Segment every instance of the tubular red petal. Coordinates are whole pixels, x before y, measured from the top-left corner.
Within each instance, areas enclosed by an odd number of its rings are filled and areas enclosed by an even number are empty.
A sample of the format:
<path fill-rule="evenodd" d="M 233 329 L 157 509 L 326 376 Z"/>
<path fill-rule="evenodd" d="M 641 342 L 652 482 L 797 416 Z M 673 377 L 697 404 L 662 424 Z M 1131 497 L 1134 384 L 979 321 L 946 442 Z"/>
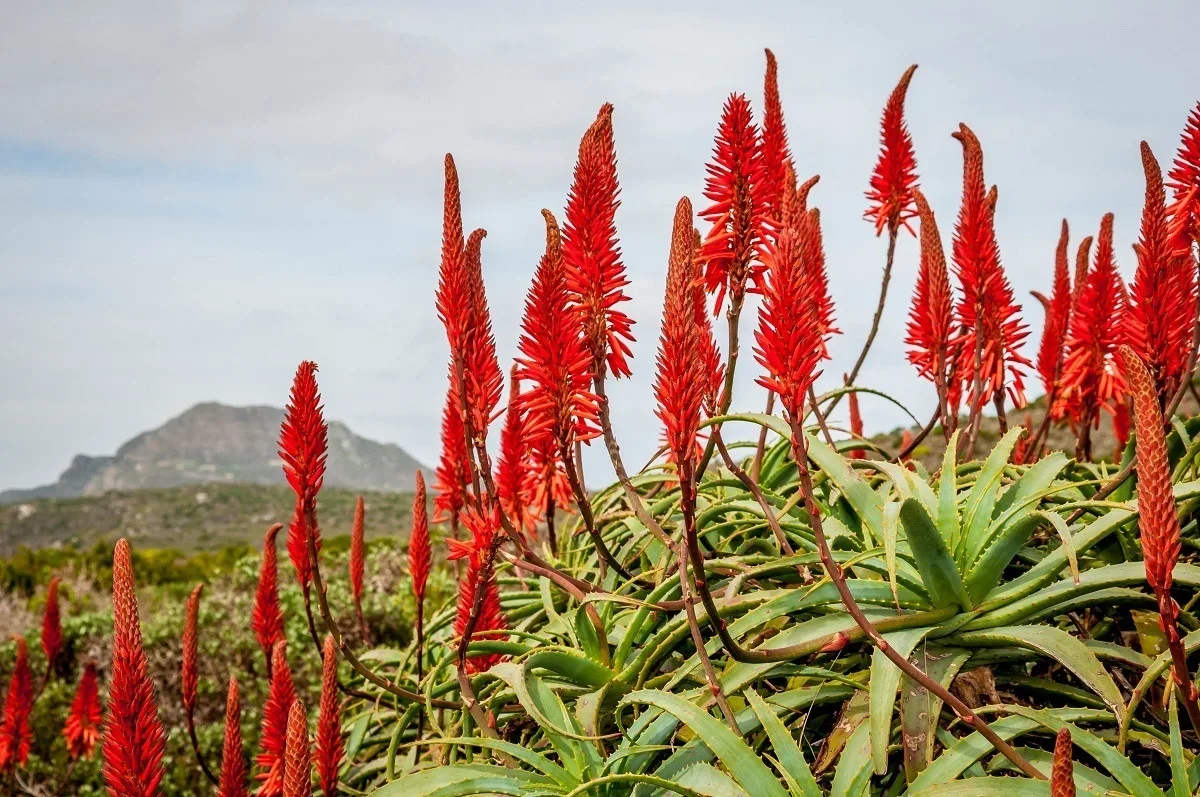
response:
<path fill-rule="evenodd" d="M 355 509 L 352 526 L 351 541 L 348 563 L 349 571 L 349 577 L 353 598 L 359 614 L 361 614 L 361 601 L 363 590 L 365 559 L 364 528 L 365 516 L 365 507 L 363 498 L 360 494 L 356 499 Z"/>
<path fill-rule="evenodd" d="M 1072 743 L 1071 733 L 1066 726 L 1057 732 L 1050 783 L 1050 791 L 1051 797 L 1076 797 L 1076 791 L 1073 778 Z"/>
<path fill-rule="evenodd" d="M 286 642 L 282 640 L 276 643 L 271 655 L 272 672 L 267 698 L 263 706 L 259 750 L 254 760 L 259 770 L 254 777 L 261 782 L 256 797 L 279 797 L 283 792 L 284 756 L 287 739 L 289 709 L 296 697 L 292 675 L 287 663 Z"/>
<path fill-rule="evenodd" d="M 322 485 L 328 446 L 328 433 L 316 380 L 317 364 L 311 361 L 305 361 L 298 365 L 280 434 L 279 449 L 285 474 L 297 497 L 296 509 L 288 536 L 288 548 L 300 585 L 306 589 L 311 578 L 311 566 L 308 555 L 307 539 L 309 534 L 315 535 L 318 552 L 320 548 L 319 526 L 317 519 L 317 497 Z"/>
<path fill-rule="evenodd" d="M 909 346 L 908 359 L 923 377 L 937 383 L 947 377 L 946 368 L 952 358 L 951 347 L 953 324 L 953 299 L 942 241 L 934 214 L 920 190 L 913 191 L 920 221 L 920 264 L 908 322 L 906 342 Z"/>
<path fill-rule="evenodd" d="M 429 524 L 426 509 L 427 502 L 425 481 L 422 472 L 418 470 L 415 477 L 416 483 L 413 502 L 412 523 L 408 552 L 408 560 L 414 595 L 419 602 L 424 600 L 431 563 L 431 552 L 429 536 Z"/>
<path fill-rule="evenodd" d="M 46 658 L 48 671 L 52 671 L 62 650 L 63 636 L 58 591 L 60 578 L 52 577 L 47 587 L 46 604 L 43 616 L 41 640 L 42 648 Z"/>
<path fill-rule="evenodd" d="M 763 228 L 760 232 L 760 239 L 765 244 L 768 240 L 773 241 L 783 218 L 782 201 L 787 181 L 795 182 L 794 174 L 789 177 L 791 158 L 778 85 L 778 69 L 774 54 L 767 48 L 766 53 L 766 70 L 764 80 L 764 110 L 761 141 L 761 166 L 763 178 L 763 201 L 766 206 L 763 215 Z"/>
<path fill-rule="evenodd" d="M 17 652 L 4 706 L 3 720 L 0 724 L 0 771 L 9 771 L 24 766 L 27 762 L 32 742 L 32 731 L 30 720 L 34 697 L 33 679 L 28 659 L 27 643 L 24 637 L 14 636 Z"/>

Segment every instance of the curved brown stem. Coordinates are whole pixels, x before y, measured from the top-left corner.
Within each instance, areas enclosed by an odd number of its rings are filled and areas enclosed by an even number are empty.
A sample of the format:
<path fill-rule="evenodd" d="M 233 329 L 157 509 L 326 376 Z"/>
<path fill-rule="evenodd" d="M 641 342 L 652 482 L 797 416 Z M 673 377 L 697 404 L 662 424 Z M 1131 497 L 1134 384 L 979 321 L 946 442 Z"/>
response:
<path fill-rule="evenodd" d="M 641 496 L 634 487 L 625 468 L 618 444 L 611 423 L 609 402 L 605 389 L 605 380 L 603 372 L 599 372 L 593 381 L 594 391 L 599 398 L 599 415 L 603 438 L 616 475 L 631 508 L 638 520 L 662 543 L 670 549 L 672 542 L 646 508 Z"/>
<path fill-rule="evenodd" d="M 597 552 L 603 562 L 610 567 L 623 578 L 632 580 L 633 576 L 624 568 L 607 547 L 596 526 L 590 502 L 576 472 L 569 450 L 564 448 L 562 453 L 568 482 L 574 495 L 581 518 Z"/>
<path fill-rule="evenodd" d="M 834 442 L 826 421 L 826 414 L 821 411 L 814 389 L 810 384 L 808 395 L 809 401 L 813 415 L 826 440 L 830 447 L 834 447 Z"/>
<path fill-rule="evenodd" d="M 751 465 L 750 474 L 752 479 L 757 482 L 759 478 L 761 469 L 761 464 L 765 453 L 766 441 L 769 429 L 764 425 L 760 431 L 754 458 Z M 773 414 L 776 397 L 774 391 L 768 391 L 768 394 L 764 414 L 769 415 Z"/>
<path fill-rule="evenodd" d="M 190 710 L 185 710 L 185 718 L 188 735 L 193 753 L 196 760 L 206 779 L 214 786 L 218 786 L 220 783 L 207 764 L 201 751 L 195 727 L 194 718 Z"/>
<path fill-rule="evenodd" d="M 753 496 L 759 504 L 783 554 L 790 556 L 794 555 L 794 551 L 783 532 L 778 520 L 757 483 L 733 460 L 718 430 L 714 429 L 712 433 L 716 438 L 715 443 L 725 465 Z"/>
<path fill-rule="evenodd" d="M 733 733 L 741 734 L 735 717 L 727 701 L 706 649 L 706 641 L 700 629 L 691 595 L 691 581 L 688 571 L 688 558 L 683 547 L 693 545 L 696 534 L 695 525 L 695 487 L 693 476 L 686 464 L 680 470 L 681 498 L 681 509 L 684 525 L 684 539 L 680 541 L 677 556 L 681 591 L 687 620 L 695 649 L 713 698 Z M 705 580 L 702 568 L 697 574 L 697 580 Z"/>
<path fill-rule="evenodd" d="M 877 335 L 881 322 L 894 263 L 894 257 L 898 234 L 898 225 L 889 225 L 889 240 L 879 299 L 872 321 L 868 336 L 853 367 L 845 380 L 845 384 L 849 385 L 854 383 L 857 378 Z M 843 394 L 838 394 L 832 401 L 827 411 L 831 414 Z"/>
<path fill-rule="evenodd" d="M 743 298 L 741 293 L 731 295 L 730 305 L 727 315 L 727 361 L 725 370 L 723 387 L 716 415 L 721 416 L 727 413 L 731 405 L 734 386 L 734 377 L 739 355 L 739 324 Z M 711 436 L 695 469 L 697 480 L 702 477 L 715 451 L 715 444 Z"/>
<path fill-rule="evenodd" d="M 899 451 L 895 458 L 895 462 L 900 462 L 909 457 L 930 433 L 937 424 L 942 415 L 941 407 L 935 409 L 934 414 L 929 421 L 908 444 Z"/>
<path fill-rule="evenodd" d="M 1045 776 L 1028 762 L 1019 752 L 997 734 L 971 708 L 893 648 L 860 608 L 849 589 L 842 569 L 834 559 L 824 534 L 807 461 L 807 445 L 803 431 L 795 419 L 790 419 L 792 430 L 792 452 L 799 471 L 801 488 L 821 560 L 846 609 L 872 644 L 906 675 L 939 698 L 1024 773 L 1033 778 L 1045 780 Z"/>
<path fill-rule="evenodd" d="M 333 638 L 339 650 L 353 669 L 376 686 L 403 700 L 420 703 L 424 702 L 423 696 L 392 683 L 365 666 L 358 658 L 346 642 L 333 617 L 327 601 L 326 588 L 321 572 L 313 535 L 308 535 L 308 551 L 312 567 L 313 584 L 319 607 L 328 632 Z M 462 709 L 462 703 L 435 698 L 430 701 L 434 708 Z M 364 693 L 355 694 L 372 700 L 373 697 Z"/>

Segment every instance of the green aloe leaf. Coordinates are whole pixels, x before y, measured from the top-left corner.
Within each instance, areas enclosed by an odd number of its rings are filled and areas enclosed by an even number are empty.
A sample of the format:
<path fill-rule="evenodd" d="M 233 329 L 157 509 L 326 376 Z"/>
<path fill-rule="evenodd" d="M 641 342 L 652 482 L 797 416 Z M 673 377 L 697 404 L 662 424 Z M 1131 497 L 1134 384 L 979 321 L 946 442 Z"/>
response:
<path fill-rule="evenodd" d="M 787 797 L 787 793 L 771 771 L 746 743 L 720 721 L 694 704 L 675 694 L 653 689 L 644 689 L 633 692 L 622 699 L 621 704 L 641 704 L 654 706 L 674 716 L 696 734 L 729 771 L 740 786 L 755 797 Z"/>
<path fill-rule="evenodd" d="M 900 516 L 908 541 L 934 607 L 945 608 L 956 605 L 968 610 L 971 606 L 961 576 L 945 541 L 923 507 L 916 500 L 908 499 L 901 505 Z"/>
<path fill-rule="evenodd" d="M 869 685 L 870 691 L 869 705 L 871 742 L 871 756 L 875 774 L 880 775 L 887 773 L 887 749 L 891 738 L 892 720 L 897 704 L 897 692 L 903 672 L 889 659 L 883 651 L 877 648 L 872 654 Z M 907 659 L 916 647 L 933 629 L 928 627 L 903 630 L 884 635 L 884 639 L 895 652 Z"/>
<path fill-rule="evenodd" d="M 371 797 L 465 797 L 469 795 L 502 795 L 514 797 L 521 797 L 534 788 L 554 785 L 549 780 L 522 770 L 490 765 L 476 765 L 472 764 L 430 768 L 408 775 L 390 783 L 371 793 Z"/>
<path fill-rule="evenodd" d="M 990 524 L 999 496 L 1001 478 L 1018 438 L 1024 433 L 1023 427 L 1014 427 L 998 441 L 981 468 L 965 502 L 963 520 L 964 534 L 955 552 L 955 561 L 964 566 L 969 562 L 968 552 L 978 547 Z"/>
<path fill-rule="evenodd" d="M 793 778 L 799 790 L 799 797 L 822 797 L 822 793 L 799 746 L 783 723 L 762 698 L 752 689 L 747 689 L 743 694 L 752 709 L 758 717 L 771 742 L 777 759 L 783 771 Z"/>
<path fill-rule="evenodd" d="M 910 791 L 906 793 L 906 797 L 1048 797 L 1050 790 L 1049 782 L 1037 781 L 1031 779 L 994 776 L 984 776 L 971 778 L 946 784 L 942 784 L 928 790 Z"/>
<path fill-rule="evenodd" d="M 956 643 L 969 647 L 1014 645 L 1034 650 L 1057 661 L 1069 670 L 1104 701 L 1119 719 L 1125 715 L 1126 707 L 1122 695 L 1114 680 L 1093 652 L 1081 641 L 1063 630 L 1050 626 L 1009 626 L 980 631 L 960 633 L 954 637 Z"/>

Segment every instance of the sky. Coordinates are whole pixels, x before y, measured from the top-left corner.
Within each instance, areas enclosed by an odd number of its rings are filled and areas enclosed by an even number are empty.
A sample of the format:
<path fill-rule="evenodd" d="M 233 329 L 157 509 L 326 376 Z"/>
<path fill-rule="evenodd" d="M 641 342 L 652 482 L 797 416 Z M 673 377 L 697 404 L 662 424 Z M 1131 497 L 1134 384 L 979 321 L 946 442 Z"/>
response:
<path fill-rule="evenodd" d="M 1024 353 L 1034 357 L 1043 316 L 1029 290 L 1048 290 L 1061 218 L 1071 221 L 1072 246 L 1114 211 L 1119 266 L 1130 277 L 1144 185 L 1137 144 L 1144 138 L 1164 164 L 1172 159 L 1186 116 L 1200 98 L 1196 60 L 1185 32 L 1200 27 L 1200 4 L 1185 2 L 831 3 L 636 3 L 171 2 L 37 3 L 0 0 L 0 356 L 0 489 L 52 482 L 77 453 L 100 455 L 201 401 L 283 405 L 297 363 L 316 359 L 327 413 L 364 436 L 401 445 L 426 464 L 436 464 L 447 349 L 433 306 L 439 247 L 443 155 L 452 151 L 459 166 L 467 228 L 485 227 L 484 266 L 500 356 L 514 355 L 524 295 L 544 242 L 540 208 L 562 212 L 579 139 L 603 103 L 612 101 L 622 196 L 617 222 L 637 325 L 633 378 L 610 386 L 614 420 L 628 462 L 644 463 L 659 437 L 650 390 L 673 208 L 683 194 L 698 204 L 722 102 L 738 90 L 760 111 L 765 46 L 779 57 L 781 94 L 797 171 L 822 177 L 809 202 L 820 208 L 839 329 L 821 386 L 831 386 L 852 363 L 869 328 L 887 244 L 862 217 L 883 104 L 906 66 L 919 63 L 906 103 L 921 182 L 948 244 L 961 192 L 961 147 L 949 134 L 965 121 L 984 144 L 986 181 L 999 187 L 997 226 L 1001 255 L 1031 331 Z M 902 237 L 882 328 L 858 383 L 887 391 L 924 421 L 935 397 L 904 358 L 903 331 L 918 258 L 916 241 Z M 868 432 L 888 430 L 906 420 L 901 409 L 868 396 L 861 405 Z M 743 355 L 734 402 L 739 410 L 761 409 L 756 363 Z M 590 483 L 606 478 L 604 451 L 598 445 L 585 459 Z"/>

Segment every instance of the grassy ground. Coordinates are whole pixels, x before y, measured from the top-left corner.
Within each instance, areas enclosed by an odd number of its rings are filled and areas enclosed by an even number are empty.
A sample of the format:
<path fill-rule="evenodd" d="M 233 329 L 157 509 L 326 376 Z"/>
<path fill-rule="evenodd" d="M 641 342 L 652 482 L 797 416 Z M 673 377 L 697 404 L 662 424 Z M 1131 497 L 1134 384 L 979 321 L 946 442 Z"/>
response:
<path fill-rule="evenodd" d="M 235 544 L 260 545 L 264 530 L 274 522 L 288 523 L 294 506 L 294 495 L 287 486 L 212 484 L 176 488 L 123 492 L 69 499 L 50 499 L 0 506 L 0 555 L 12 554 L 20 545 L 35 549 L 50 546 L 67 546 L 86 550 L 100 541 L 109 544 L 124 536 L 139 548 L 174 548 L 182 551 L 215 550 Z M 411 494 L 365 492 L 368 533 L 383 535 L 407 535 L 411 513 Z M 328 487 L 321 495 L 321 523 L 327 537 L 350 533 L 356 491 Z"/>

